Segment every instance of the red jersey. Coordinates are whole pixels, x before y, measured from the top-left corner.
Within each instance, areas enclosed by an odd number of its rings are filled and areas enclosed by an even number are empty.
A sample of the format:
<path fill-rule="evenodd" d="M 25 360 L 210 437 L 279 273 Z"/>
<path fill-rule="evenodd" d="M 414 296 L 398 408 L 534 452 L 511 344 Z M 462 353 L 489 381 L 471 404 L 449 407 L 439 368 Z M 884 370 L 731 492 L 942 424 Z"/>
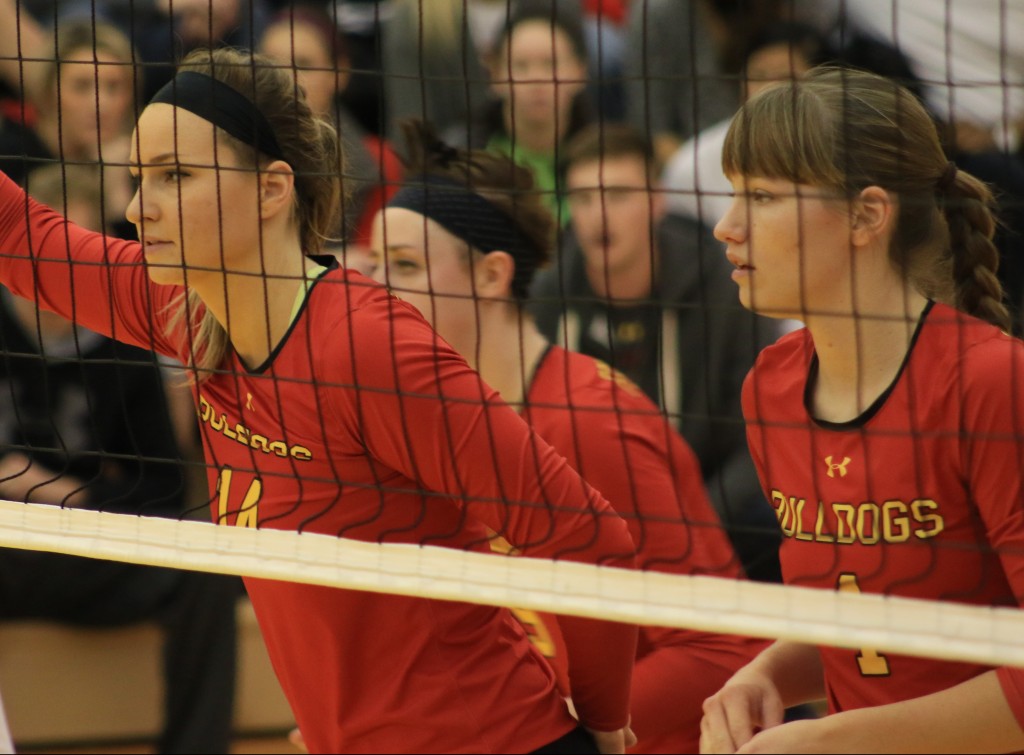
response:
<path fill-rule="evenodd" d="M 527 554 L 632 567 L 632 544 L 626 526 L 591 488 L 468 368 L 413 309 L 363 277 L 334 268 L 319 277 L 291 329 L 264 365 L 249 371 L 232 351 L 221 372 L 203 383 L 196 392 L 215 521 L 227 525 L 300 530 L 377 542 L 408 543 L 487 551 L 487 530 L 496 531 Z M 312 751 L 406 752 L 529 751 L 556 739 L 576 726 L 559 695 L 553 673 L 506 609 L 248 578 L 247 585 L 275 670 Z M 31 201 L 0 174 L 0 279 L 17 293 L 105 334 L 185 360 L 189 338 L 166 334 L 167 306 L 182 289 L 149 282 L 138 243 L 109 239 L 65 223 L 59 215 Z M 567 617 L 562 625 L 573 654 L 573 695 L 584 724 L 608 731 L 625 726 L 636 630 L 624 625 Z"/>
<path fill-rule="evenodd" d="M 694 453 L 644 393 L 625 376 L 594 358 L 552 346 L 539 364 L 529 388 L 524 415 L 536 432 L 569 460 L 573 467 L 606 497 L 627 522 L 637 547 L 638 567 L 677 574 L 697 574 L 742 578 L 741 566 L 705 491 L 700 466 Z M 632 689 L 632 726 L 639 740 L 635 752 L 697 752 L 703 701 L 721 688 L 731 675 L 763 649 L 764 641 L 690 630 L 642 626 Z M 559 652 L 559 633 L 552 617 L 517 611 L 537 645 L 552 659 L 561 676 L 566 673 L 566 662 Z"/>
<path fill-rule="evenodd" d="M 780 559 L 787 584 L 994 606 L 1021 605 L 1024 590 L 1024 344 L 985 323 L 938 303 L 926 309 L 900 372 L 888 390 L 856 420 L 842 424 L 814 420 L 806 406 L 818 365 L 810 333 L 801 329 L 763 351 L 744 386 L 743 402 L 751 451 L 763 485 L 776 510 L 784 537 Z M 949 688 L 988 670 L 982 665 L 892 655 L 882 648 L 842 649 L 822 647 L 829 711 L 835 712 L 905 700 Z M 1024 726 L 1024 670 L 999 669 L 999 676 L 1012 708 Z"/>

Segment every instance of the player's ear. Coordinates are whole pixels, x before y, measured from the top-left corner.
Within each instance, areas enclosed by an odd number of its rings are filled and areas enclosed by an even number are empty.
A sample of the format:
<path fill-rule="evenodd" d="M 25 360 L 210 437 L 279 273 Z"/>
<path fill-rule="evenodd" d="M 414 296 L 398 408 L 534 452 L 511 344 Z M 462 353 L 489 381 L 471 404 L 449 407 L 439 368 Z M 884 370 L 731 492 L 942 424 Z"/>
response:
<path fill-rule="evenodd" d="M 895 221 L 897 208 L 893 197 L 885 190 L 877 186 L 870 186 L 861 191 L 860 195 L 851 203 L 851 242 L 856 246 L 866 246 L 890 233 Z"/>
<path fill-rule="evenodd" d="M 294 194 L 294 173 L 290 165 L 282 160 L 277 160 L 272 163 L 259 174 L 259 181 L 260 215 L 261 219 L 267 219 L 276 215 L 283 210 L 289 211 L 292 206 Z"/>
<path fill-rule="evenodd" d="M 511 255 L 503 251 L 493 251 L 482 256 L 475 265 L 474 276 L 475 290 L 477 295 L 483 298 L 508 298 L 511 294 L 511 287 L 515 272 L 515 261 Z"/>

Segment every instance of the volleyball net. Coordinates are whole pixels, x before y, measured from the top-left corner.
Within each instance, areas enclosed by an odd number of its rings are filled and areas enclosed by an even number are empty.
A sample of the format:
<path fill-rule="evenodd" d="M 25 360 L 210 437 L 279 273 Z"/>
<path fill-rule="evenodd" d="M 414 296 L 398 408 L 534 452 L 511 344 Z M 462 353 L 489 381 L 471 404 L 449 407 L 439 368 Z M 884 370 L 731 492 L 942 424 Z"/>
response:
<path fill-rule="evenodd" d="M 848 648 L 869 647 L 896 653 L 998 665 L 1024 665 L 1024 615 L 1018 610 L 865 594 L 855 594 L 702 576 L 683 576 L 469 552 L 431 546 L 369 543 L 311 533 L 227 527 L 192 521 L 179 521 L 7 502 L 0 503 L 0 545 L 136 563 L 427 598 L 521 608 L 625 622 L 792 640 Z"/>
<path fill-rule="evenodd" d="M 971 604 L 970 586 L 941 601 L 772 584 L 780 539 L 814 540 L 828 572 L 829 551 L 847 546 L 906 548 L 926 576 L 935 552 L 986 546 L 936 540 L 942 529 L 931 499 L 821 502 L 757 491 L 756 504 L 743 487 L 753 471 L 749 459 L 711 470 L 722 437 L 744 435 L 738 408 L 738 387 L 760 348 L 780 334 L 772 325 L 744 314 L 710 231 L 731 191 L 717 161 L 729 117 L 752 84 L 776 81 L 837 57 L 858 68 L 872 62 L 887 74 L 919 89 L 967 143 L 980 127 L 994 150 L 1015 150 L 1021 80 L 961 81 L 960 65 L 950 60 L 938 80 L 914 74 L 932 61 L 914 59 L 916 36 L 905 33 L 905 58 L 878 42 L 888 31 L 861 18 L 822 18 L 817 6 L 800 17 L 796 3 L 764 3 L 763 13 L 713 51 L 705 19 L 688 3 L 635 0 L 618 15 L 572 17 L 564 22 L 561 60 L 517 63 L 502 30 L 516 11 L 502 3 L 496 12 L 469 13 L 470 3 L 421 1 L 380 4 L 370 15 L 332 9 L 329 20 L 351 25 L 345 53 L 328 34 L 328 62 L 300 60 L 310 16 L 287 18 L 282 69 L 336 77 L 342 60 L 355 85 L 345 96 L 329 98 L 346 146 L 354 151 L 341 171 L 361 205 L 348 205 L 344 244 L 332 250 L 355 268 L 366 262 L 367 210 L 405 182 L 385 138 L 401 152 L 397 123 L 405 116 L 428 118 L 465 147 L 487 121 L 475 117 L 514 112 L 515 95 L 491 103 L 488 85 L 499 93 L 550 78 L 554 107 L 568 93 L 589 104 L 554 118 L 589 118 L 592 124 L 627 122 L 650 143 L 645 222 L 654 223 L 654 199 L 667 204 L 670 226 L 697 251 L 656 268 L 657 284 L 628 307 L 612 307 L 588 282 L 572 283 L 572 253 L 580 270 L 589 243 L 610 256 L 626 234 L 655 239 L 655 227 L 612 227 L 607 218 L 586 236 L 572 223 L 584 190 L 566 190 L 561 143 L 555 148 L 549 185 L 538 188 L 558 222 L 558 240 L 566 245 L 529 304 L 554 344 L 592 354 L 614 400 L 608 405 L 535 406 L 573 413 L 574 455 L 586 446 L 586 415 L 612 413 L 625 430 L 646 411 L 629 396 L 642 393 L 668 420 L 647 427 L 671 479 L 681 480 L 682 440 L 692 445 L 705 482 L 717 521 L 684 507 L 669 514 L 640 500 L 647 469 L 633 468 L 627 443 L 587 458 L 595 476 L 619 475 L 634 498 L 622 511 L 641 534 L 667 529 L 694 543 L 714 530 L 736 550 L 716 566 L 685 564 L 701 547 L 681 544 L 631 570 L 435 545 L 436 537 L 403 544 L 265 527 L 243 503 L 229 510 L 223 472 L 208 494 L 183 500 L 186 474 L 207 472 L 203 463 L 183 464 L 172 447 L 145 444 L 161 435 L 196 441 L 195 419 L 187 412 L 146 427 L 138 409 L 167 403 L 159 388 L 146 399 L 128 394 L 121 367 L 152 372 L 154 361 L 113 351 L 91 357 L 93 363 L 117 368 L 92 379 L 113 389 L 106 399 L 129 429 L 119 445 L 101 441 L 75 452 L 81 431 L 98 433 L 96 420 L 83 419 L 73 432 L 57 428 L 68 412 L 97 408 L 93 393 L 76 387 L 62 405 L 47 386 L 75 382 L 90 335 L 43 336 L 40 317 L 2 341 L 1 444 L 20 461 L 0 482 L 17 481 L 34 462 L 49 470 L 15 498 L 39 500 L 38 491 L 62 475 L 77 481 L 50 503 L 0 502 L 0 546 L 349 589 L 520 608 L 648 625 L 678 627 L 998 665 L 1024 665 L 1024 614 L 1013 608 Z M 58 131 L 69 138 L 50 155 L 44 147 L 0 156 L 4 170 L 21 165 L 30 192 L 68 215 L 79 198 L 99 214 L 82 223 L 112 230 L 125 154 L 95 171 L 85 148 L 99 144 L 97 133 L 73 145 L 77 130 L 96 129 L 105 108 L 96 97 L 101 75 L 130 71 L 124 115 L 138 115 L 132 99 L 158 65 L 129 47 L 147 42 L 128 33 L 128 59 L 117 60 L 117 43 L 86 29 L 81 37 L 103 65 L 87 64 L 93 109 L 83 126 L 64 113 Z M 303 449 L 226 422 L 215 407 L 199 402 L 200 432 L 228 434 L 255 454 L 290 456 L 301 482 Z M 58 100 L 30 103 L 8 82 L 6 124 L 21 129 L 40 123 Z M 72 505 L 79 489 L 113 490 L 107 472 L 130 464 L 127 483 L 88 510 Z M 849 459 L 815 447 L 804 461 L 829 477 L 846 476 Z M 40 56 L 33 63 L 53 66 L 50 94 L 74 95 L 54 57 Z M 785 49 L 786 72 L 754 67 L 755 52 Z M 483 145 L 515 156 L 518 147 L 499 127 Z M 675 279 L 692 273 L 695 295 L 666 300 Z M 949 4 L 938 26 L 959 34 L 962 4 Z M 57 32 L 46 49 L 59 49 L 70 26 L 53 10 Z M 1004 59 L 1018 12 L 1015 5 L 1001 28 Z M 465 294 L 440 292 L 436 285 L 427 292 L 437 304 L 465 300 Z M 455 446 L 442 427 L 405 428 Z M 212 508 L 214 517 L 244 526 L 219 526 L 189 519 Z M 597 187 L 600 205 L 623 195 L 623 186 Z M 274 37 L 232 40 L 269 53 Z M 1003 94 L 993 112 L 991 98 L 973 99 L 995 86 Z M 1019 304 L 1021 280 L 1009 278 L 1011 304 Z M 163 513 L 163 518 L 124 513 L 129 499 L 144 513 Z M 5 12 L 29 13 L 21 4 L 0 5 Z M 737 400 L 713 400 L 724 385 Z M 427 499 L 437 495 L 426 489 L 403 492 Z M 213 34 L 214 16 L 197 23 Z M 78 190 L 97 187 L 102 191 L 81 198 Z M 379 51 L 382 70 L 367 64 Z M 734 579 L 743 569 L 759 580 Z M 801 24 L 780 28 L 795 13 Z M 521 350 L 521 334 L 507 345 Z M 983 127 L 964 115 L 982 115 Z M 315 415 L 311 404 L 294 409 Z"/>

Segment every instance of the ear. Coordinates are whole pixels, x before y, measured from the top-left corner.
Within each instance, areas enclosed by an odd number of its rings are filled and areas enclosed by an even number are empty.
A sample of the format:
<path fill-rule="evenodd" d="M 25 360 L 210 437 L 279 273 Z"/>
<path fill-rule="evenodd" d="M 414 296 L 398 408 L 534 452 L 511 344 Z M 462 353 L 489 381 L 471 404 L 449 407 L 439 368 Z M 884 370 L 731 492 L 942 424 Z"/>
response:
<path fill-rule="evenodd" d="M 512 282 L 515 274 L 515 261 L 511 255 L 503 251 L 493 251 L 482 256 L 475 262 L 474 273 L 474 285 L 475 293 L 478 297 L 488 299 L 506 299 L 511 297 Z"/>
<path fill-rule="evenodd" d="M 867 246 L 890 234 L 895 221 L 897 208 L 894 198 L 885 190 L 877 186 L 869 186 L 862 191 L 852 204 L 851 229 L 851 241 L 855 247 Z"/>
<path fill-rule="evenodd" d="M 260 217 L 265 220 L 275 216 L 283 210 L 289 213 L 293 204 L 294 192 L 294 173 L 290 165 L 282 160 L 276 160 L 259 174 L 260 200 Z"/>

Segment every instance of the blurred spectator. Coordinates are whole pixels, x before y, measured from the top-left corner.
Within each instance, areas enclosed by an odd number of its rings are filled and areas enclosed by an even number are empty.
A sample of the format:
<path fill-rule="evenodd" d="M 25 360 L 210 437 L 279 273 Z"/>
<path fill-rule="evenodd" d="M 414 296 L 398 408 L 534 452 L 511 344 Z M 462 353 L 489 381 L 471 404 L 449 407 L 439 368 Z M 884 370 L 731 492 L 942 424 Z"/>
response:
<path fill-rule="evenodd" d="M 1008 152 L 1016 151 L 1021 145 L 1021 129 L 1024 125 L 1024 0 L 979 0 L 967 3 L 936 3 L 931 0 L 847 0 L 843 5 L 849 28 L 866 30 L 895 46 L 907 56 L 921 80 L 926 81 L 925 100 L 931 111 L 943 121 L 956 127 L 957 146 L 961 151 L 977 153 L 993 148 Z"/>
<path fill-rule="evenodd" d="M 352 75 L 343 97 L 345 103 L 351 113 L 369 133 L 388 136 L 388 120 L 385 93 L 387 82 L 383 72 L 387 64 L 388 54 L 385 50 L 384 31 L 390 23 L 395 11 L 396 0 L 328 0 L 327 10 L 347 39 L 351 58 Z"/>
<path fill-rule="evenodd" d="M 12 120 L 6 121 L 0 129 L 0 168 L 13 179 L 23 183 L 28 172 L 39 165 L 59 159 L 67 163 L 102 164 L 104 228 L 119 235 L 133 233 L 120 211 L 131 197 L 132 189 L 127 167 L 130 128 L 134 118 L 138 92 L 134 66 L 137 56 L 128 39 L 112 25 L 103 22 L 70 21 L 59 24 L 55 39 L 57 59 L 38 64 L 34 89 L 29 93 L 37 116 L 34 127 Z"/>
<path fill-rule="evenodd" d="M 52 57 L 53 44 L 52 31 L 70 20 L 104 21 L 113 24 L 127 36 L 140 54 L 134 61 L 143 63 L 136 72 L 142 82 L 144 103 L 173 75 L 173 63 L 190 50 L 204 46 L 230 45 L 253 49 L 268 15 L 267 0 L 19 0 L 22 16 L 28 15 L 48 30 L 43 35 L 42 56 Z M 0 19 L 4 16 L 4 4 L 10 4 L 11 0 L 0 0 Z"/>
<path fill-rule="evenodd" d="M 625 63 L 628 121 L 651 140 L 659 160 L 666 162 L 684 140 L 732 115 L 738 106 L 739 88 L 737 84 L 744 56 L 752 38 L 772 22 L 782 20 L 806 21 L 825 24 L 835 17 L 833 7 L 822 8 L 822 0 L 631 0 Z"/>
<path fill-rule="evenodd" d="M 861 68 L 899 80 L 913 90 L 919 90 L 907 61 L 894 48 L 863 33 L 845 35 L 843 49 L 835 48 L 818 29 L 806 24 L 791 22 L 777 22 L 769 25 L 755 35 L 745 56 L 741 79 L 741 99 L 745 100 L 770 85 L 802 76 L 814 66 L 827 63 Z M 669 212 L 696 219 L 711 229 L 725 212 L 731 200 L 732 186 L 721 170 L 722 147 L 731 121 L 731 116 L 704 130 L 683 144 L 671 157 L 666 166 L 662 181 Z"/>
<path fill-rule="evenodd" d="M 259 51 L 291 70 L 314 111 L 330 120 L 337 128 L 342 144 L 343 165 L 339 167 L 342 172 L 346 200 L 343 212 L 343 227 L 339 233 L 345 265 L 365 270 L 364 259 L 369 243 L 373 220 L 388 198 L 394 194 L 402 177 L 402 166 L 388 143 L 379 136 L 367 132 L 350 113 L 339 97 L 350 81 L 351 66 L 345 37 L 324 9 L 311 4 L 296 4 L 273 18 L 260 40 Z"/>
<path fill-rule="evenodd" d="M 563 207 L 559 161 L 564 143 L 593 119 L 592 109 L 585 93 L 587 86 L 587 48 L 579 11 L 566 11 L 557 0 L 519 0 L 497 40 L 490 65 L 492 90 L 497 96 L 461 134 L 451 130 L 444 140 L 454 145 L 485 149 L 509 156 L 517 163 L 532 170 L 537 190 L 545 196 L 548 205 L 562 226 L 568 219 Z"/>
<path fill-rule="evenodd" d="M 64 320 L 0 289 L 0 381 L 0 497 L 5 499 L 174 518 L 182 516 L 185 505 L 183 475 L 159 369 L 150 353 L 120 344 Z M 235 604 L 241 586 L 235 578 L 33 551 L 0 549 L 0 620 L 40 618 L 86 626 L 113 626 L 145 620 L 157 620 L 166 631 L 164 665 L 166 685 L 164 729 L 158 744 L 159 752 L 227 753 L 231 729 L 235 673 Z M 98 168 L 81 165 L 51 165 L 29 176 L 35 196 L 87 227 L 97 228 L 101 223 Z"/>
<path fill-rule="evenodd" d="M 666 213 L 664 198 L 656 191 L 657 166 L 649 143 L 628 126 L 590 126 L 566 147 L 566 181 L 572 233 L 560 264 L 539 277 L 532 291 L 532 308 L 541 332 L 555 344 L 595 357 L 623 372 L 666 412 L 696 453 L 712 499 L 751 578 L 778 581 L 778 528 L 773 511 L 762 494 L 747 448 L 740 406 L 741 384 L 761 348 L 774 340 L 775 326 L 740 307 L 730 275 L 731 267 L 709 230 L 692 219 Z"/>
<path fill-rule="evenodd" d="M 582 4 L 590 64 L 590 78 L 599 119 L 619 122 L 626 116 L 626 98 L 624 76 L 624 67 L 626 44 L 626 22 L 630 0 L 584 0 Z"/>
<path fill-rule="evenodd" d="M 488 102 L 488 78 L 484 61 L 499 30 L 507 18 L 510 0 L 432 0 L 429 13 L 423 13 L 422 0 L 396 0 L 391 17 L 383 27 L 383 84 L 386 94 L 389 138 L 398 145 L 401 134 L 400 124 L 408 118 L 428 120 L 442 133 L 467 121 Z"/>

